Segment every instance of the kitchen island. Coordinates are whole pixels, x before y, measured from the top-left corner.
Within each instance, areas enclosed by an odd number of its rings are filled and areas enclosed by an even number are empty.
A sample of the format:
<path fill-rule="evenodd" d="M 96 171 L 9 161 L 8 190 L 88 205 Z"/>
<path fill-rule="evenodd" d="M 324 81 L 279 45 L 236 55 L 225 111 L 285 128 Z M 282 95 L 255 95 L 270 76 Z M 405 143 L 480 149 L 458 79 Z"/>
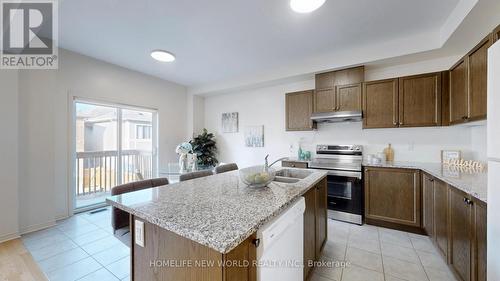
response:
<path fill-rule="evenodd" d="M 131 245 L 131 280 L 256 280 L 255 260 L 258 243 L 255 239 L 255 232 L 312 189 L 321 187 L 325 194 L 324 199 L 326 203 L 326 172 L 313 170 L 291 169 L 306 176 L 295 183 L 272 182 L 266 188 L 249 188 L 240 181 L 237 171 L 230 172 L 111 197 L 107 199 L 108 203 L 131 214 L 131 236 L 135 237 L 135 225 L 144 223 L 144 246 L 139 245 L 133 238 Z M 314 236 L 321 238 L 316 248 L 321 248 L 326 238 L 326 205 L 323 211 L 316 210 L 314 204 L 322 199 L 318 196 L 308 202 L 306 196 L 306 211 L 304 225 L 304 238 Z M 307 214 L 312 214 L 312 220 L 325 220 L 324 234 L 318 234 L 316 228 L 324 223 L 307 223 Z M 306 240 L 303 248 L 310 248 Z"/>

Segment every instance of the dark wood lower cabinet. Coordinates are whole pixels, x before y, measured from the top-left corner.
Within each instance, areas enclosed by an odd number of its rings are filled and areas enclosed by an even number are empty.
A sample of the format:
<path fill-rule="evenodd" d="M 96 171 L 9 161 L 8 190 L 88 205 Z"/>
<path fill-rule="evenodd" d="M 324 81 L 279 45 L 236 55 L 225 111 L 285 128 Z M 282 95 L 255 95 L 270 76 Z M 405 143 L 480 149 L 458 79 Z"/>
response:
<path fill-rule="evenodd" d="M 435 238 L 434 223 L 434 182 L 435 182 L 434 178 L 426 174 L 423 174 L 422 179 L 422 195 L 423 193 L 422 200 L 422 226 L 429 237 Z"/>
<path fill-rule="evenodd" d="M 449 235 L 448 212 L 448 185 L 441 181 L 435 179 L 434 184 L 434 208 L 433 212 L 434 218 L 434 225 L 435 243 L 441 255 L 447 260 L 449 255 Z"/>
<path fill-rule="evenodd" d="M 315 221 L 316 211 L 315 205 L 316 199 L 316 189 L 311 189 L 304 195 L 306 207 L 304 215 L 304 281 L 312 270 L 312 266 L 310 262 L 315 260 L 316 256 L 316 225 L 316 219 Z"/>
<path fill-rule="evenodd" d="M 487 206 L 484 202 L 477 200 L 473 199 L 473 229 L 472 260 L 472 266 L 473 276 L 472 280 L 477 281 L 487 281 Z"/>
<path fill-rule="evenodd" d="M 370 167 L 365 169 L 365 217 L 367 220 L 390 223 L 398 225 L 408 226 L 417 228 L 421 228 L 421 195 L 420 170 L 387 168 L 378 168 Z"/>
<path fill-rule="evenodd" d="M 253 263 L 256 258 L 256 248 L 253 242 L 256 236 L 252 236 L 238 245 L 237 248 L 226 254 L 222 254 L 206 246 L 200 244 L 157 226 L 139 219 L 137 219 L 144 222 L 145 246 L 141 247 L 132 242 L 132 280 L 206 280 L 237 281 L 256 281 L 256 268 Z M 222 267 L 225 261 L 238 262 L 245 266 L 238 266 Z M 193 266 L 198 262 L 206 262 L 206 266 Z M 176 262 L 170 266 L 163 264 L 165 262 Z M 134 230 L 134 225 L 132 224 L 130 229 Z M 134 218 L 133 222 L 138 218 Z M 248 263 L 248 266 L 243 264 Z"/>
<path fill-rule="evenodd" d="M 468 194 L 454 188 L 450 188 L 450 200 L 449 204 L 450 208 L 450 235 L 451 249 L 450 264 L 453 270 L 462 281 L 471 281 L 471 263 L 472 257 L 471 253 L 472 245 L 472 210 L 471 205 L 468 204 Z"/>
<path fill-rule="evenodd" d="M 322 250 L 326 242 L 327 238 L 327 194 L 327 188 L 326 179 L 320 182 L 320 183 L 316 185 L 316 259 L 320 258 Z"/>
<path fill-rule="evenodd" d="M 421 195 L 421 213 L 422 223 L 421 228 L 430 238 L 438 251 L 448 264 L 458 281 L 487 281 L 487 204 L 452 186 L 422 171 L 421 183 L 422 189 Z M 379 225 L 380 220 L 394 221 L 395 216 L 391 208 L 404 212 L 399 205 L 402 198 L 407 198 L 407 204 L 411 202 L 408 190 L 411 182 L 401 169 L 393 169 L 366 167 L 365 172 L 365 195 L 366 204 L 365 215 L 367 223 Z M 384 224 L 381 226 L 399 229 L 407 225 L 399 223 L 400 224 Z M 411 169 L 406 169 L 406 175 L 416 172 Z M 390 202 L 381 198 L 391 198 Z M 402 216 L 398 215 L 398 219 Z"/>
<path fill-rule="evenodd" d="M 307 162 L 303 162 L 289 161 L 282 161 L 282 167 L 302 168 L 305 169 L 309 166 L 308 165 Z"/>
<path fill-rule="evenodd" d="M 304 217 L 304 280 L 307 280 L 313 268 L 311 262 L 317 261 L 321 256 L 322 251 L 327 239 L 327 190 L 326 179 L 322 179 L 314 188 L 312 188 L 304 195 L 306 206 Z"/>

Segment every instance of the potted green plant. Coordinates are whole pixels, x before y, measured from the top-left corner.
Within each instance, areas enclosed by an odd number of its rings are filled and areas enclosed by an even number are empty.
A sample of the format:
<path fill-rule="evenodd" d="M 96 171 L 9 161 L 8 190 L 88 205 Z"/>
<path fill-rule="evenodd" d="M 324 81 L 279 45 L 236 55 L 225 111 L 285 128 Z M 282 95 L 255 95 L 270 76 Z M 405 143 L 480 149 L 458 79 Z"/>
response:
<path fill-rule="evenodd" d="M 193 153 L 197 155 L 198 166 L 202 168 L 211 168 L 216 166 L 218 162 L 217 157 L 216 159 L 217 148 L 214 134 L 209 132 L 205 129 L 203 129 L 203 132 L 191 140 L 190 143 L 192 145 L 192 149 Z"/>

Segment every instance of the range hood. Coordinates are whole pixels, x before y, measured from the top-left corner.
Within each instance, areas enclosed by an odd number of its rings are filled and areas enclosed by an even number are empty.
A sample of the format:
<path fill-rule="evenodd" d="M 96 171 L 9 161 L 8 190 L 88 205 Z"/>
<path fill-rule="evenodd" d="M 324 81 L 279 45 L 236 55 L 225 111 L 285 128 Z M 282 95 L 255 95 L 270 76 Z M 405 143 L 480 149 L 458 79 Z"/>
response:
<path fill-rule="evenodd" d="M 357 122 L 362 121 L 362 112 L 360 111 L 340 111 L 336 112 L 314 113 L 311 116 L 311 120 L 312 120 L 318 123 L 325 123 L 348 122 Z"/>

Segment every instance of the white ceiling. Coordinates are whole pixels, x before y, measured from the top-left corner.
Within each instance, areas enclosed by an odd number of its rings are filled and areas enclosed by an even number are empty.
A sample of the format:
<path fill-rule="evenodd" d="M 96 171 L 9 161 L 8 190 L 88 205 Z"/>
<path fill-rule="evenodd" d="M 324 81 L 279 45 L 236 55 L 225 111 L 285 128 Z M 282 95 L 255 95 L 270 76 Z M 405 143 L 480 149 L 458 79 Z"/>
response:
<path fill-rule="evenodd" d="M 297 65 L 308 65 L 310 71 L 321 71 L 341 64 L 345 61 L 332 59 L 353 50 L 377 49 L 387 57 L 425 51 L 440 47 L 451 33 L 475 4 L 476 0 L 329 0 L 318 10 L 310 14 L 295 14 L 289 7 L 289 0 L 200 0 L 196 1 L 152 0 L 67 0 L 60 2 L 59 35 L 59 46 L 89 56 L 194 88 L 209 89 L 208 85 L 214 85 L 248 76 L 268 76 L 271 70 L 275 72 L 272 77 L 286 74 Z M 177 55 L 177 60 L 170 64 L 156 62 L 148 55 L 152 49 L 164 49 Z M 354 58 L 344 63 L 356 63 Z M 465 8 L 456 13 L 461 4 Z"/>

